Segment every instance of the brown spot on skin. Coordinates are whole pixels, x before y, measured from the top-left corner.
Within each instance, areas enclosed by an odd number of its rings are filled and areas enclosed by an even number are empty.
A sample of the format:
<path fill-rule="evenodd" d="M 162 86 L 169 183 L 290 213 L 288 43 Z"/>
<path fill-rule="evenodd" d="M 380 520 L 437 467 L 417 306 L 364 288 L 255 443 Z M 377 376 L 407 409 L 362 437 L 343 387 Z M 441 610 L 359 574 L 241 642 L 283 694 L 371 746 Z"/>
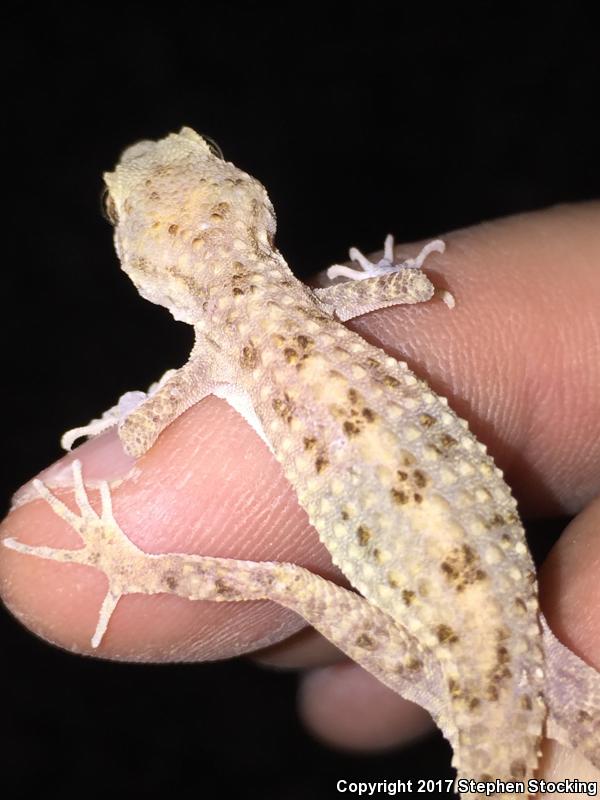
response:
<path fill-rule="evenodd" d="M 147 273 L 151 273 L 152 271 L 151 267 L 146 258 L 142 256 L 137 256 L 139 257 L 134 257 L 133 262 L 135 268 L 140 271 Z"/>
<path fill-rule="evenodd" d="M 423 662 L 417 658 L 411 658 L 406 664 L 406 668 L 412 671 L 417 671 L 423 668 Z"/>
<path fill-rule="evenodd" d="M 503 516 L 497 513 L 491 518 L 490 523 L 489 523 L 491 527 L 503 526 L 505 523 Z"/>
<path fill-rule="evenodd" d="M 451 697 L 455 700 L 462 696 L 462 692 L 460 686 L 456 680 L 451 677 L 448 681 L 448 689 Z"/>
<path fill-rule="evenodd" d="M 314 344 L 314 342 L 311 338 L 301 334 L 301 335 L 296 336 L 296 342 L 300 348 L 304 349 L 308 348 Z"/>
<path fill-rule="evenodd" d="M 486 695 L 487 699 L 493 702 L 498 701 L 499 697 L 499 693 L 497 688 L 493 685 L 489 685 L 486 689 Z"/>
<path fill-rule="evenodd" d="M 346 435 L 351 438 L 359 434 L 360 430 L 357 425 L 349 421 L 345 421 L 343 424 L 343 429 Z"/>
<path fill-rule="evenodd" d="M 366 546 L 372 537 L 372 533 L 366 526 L 360 525 L 357 529 L 357 533 L 358 541 L 361 546 Z"/>
<path fill-rule="evenodd" d="M 497 628 L 495 632 L 497 641 L 500 642 L 507 640 L 510 636 L 509 630 L 508 632 L 506 628 Z"/>
<path fill-rule="evenodd" d="M 514 604 L 518 613 L 523 614 L 527 613 L 527 608 L 526 604 L 522 598 L 518 597 L 514 599 Z"/>
<path fill-rule="evenodd" d="M 220 202 L 214 206 L 211 210 L 211 221 L 216 222 L 222 221 L 227 215 L 230 209 L 229 203 L 225 202 Z"/>
<path fill-rule="evenodd" d="M 342 520 L 348 521 L 347 520 L 349 519 L 349 515 L 348 511 L 344 510 L 342 510 L 341 514 Z"/>
<path fill-rule="evenodd" d="M 429 414 L 425 413 L 420 415 L 419 422 L 423 428 L 429 428 L 435 424 L 436 420 L 434 417 Z"/>
<path fill-rule="evenodd" d="M 272 402 L 272 406 L 276 414 L 288 424 L 290 424 L 293 418 L 293 405 L 287 393 L 284 393 L 283 398 L 275 398 Z"/>
<path fill-rule="evenodd" d="M 224 596 L 228 595 L 235 594 L 235 590 L 230 586 L 221 578 L 217 578 L 215 582 L 215 589 L 218 594 Z"/>
<path fill-rule="evenodd" d="M 231 277 L 235 280 L 250 276 L 249 272 L 246 268 L 245 264 L 239 261 L 234 261 L 232 267 L 234 271 L 234 275 Z"/>
<path fill-rule="evenodd" d="M 285 359 L 289 364 L 295 364 L 298 359 L 298 353 L 292 348 L 286 347 L 283 352 Z"/>
<path fill-rule="evenodd" d="M 308 451 L 313 450 L 318 440 L 314 437 L 304 437 L 303 441 L 304 447 L 304 449 Z"/>
<path fill-rule="evenodd" d="M 168 231 L 169 235 L 174 236 L 178 233 L 179 228 L 178 225 L 174 224 L 170 224 L 168 227 Z"/>
<path fill-rule="evenodd" d="M 406 492 L 393 488 L 391 491 L 392 498 L 394 502 L 400 505 L 404 505 L 408 502 L 409 498 Z"/>
<path fill-rule="evenodd" d="M 454 586 L 456 592 L 462 592 L 467 587 L 485 579 L 487 575 L 479 566 L 479 558 L 473 550 L 467 544 L 453 548 L 441 563 L 440 568 L 449 583 Z"/>
<path fill-rule="evenodd" d="M 448 434 L 444 432 L 439 438 L 439 442 L 443 449 L 447 449 L 451 448 L 457 444 L 457 440 Z"/>
<path fill-rule="evenodd" d="M 415 597 L 415 593 L 414 591 L 406 589 L 402 591 L 402 599 L 406 606 L 410 606 L 413 601 Z"/>
<path fill-rule="evenodd" d="M 388 375 L 386 375 L 383 379 L 384 384 L 387 386 L 391 388 L 396 388 L 400 385 L 400 381 L 395 378 L 395 377 Z"/>
<path fill-rule="evenodd" d="M 321 473 L 329 464 L 329 462 L 327 458 L 323 456 L 318 456 L 315 461 L 315 468 L 317 473 Z"/>
<path fill-rule="evenodd" d="M 241 288 L 237 287 L 233 287 L 232 292 L 233 295 L 236 296 L 244 295 L 244 291 Z"/>
<path fill-rule="evenodd" d="M 369 635 L 365 633 L 361 633 L 355 641 L 355 645 L 362 648 L 371 650 L 375 648 L 375 644 Z"/>
<path fill-rule="evenodd" d="M 398 470 L 396 474 L 399 479 L 399 480 L 404 481 L 408 479 L 408 473 L 404 471 L 400 470 Z"/>
<path fill-rule="evenodd" d="M 160 199 L 158 192 L 154 191 L 152 191 L 149 196 L 150 200 L 156 201 Z M 154 223 L 153 227 L 157 227 L 161 224 L 159 223 Z"/>
<path fill-rule="evenodd" d="M 378 548 L 374 548 L 372 552 L 374 559 L 379 563 L 381 563 L 382 559 L 380 550 Z"/>
<path fill-rule="evenodd" d="M 512 671 L 506 666 L 511 660 L 509 652 L 505 645 L 499 644 L 496 650 L 496 662 L 489 674 L 489 683 L 487 689 L 487 694 L 490 700 L 497 700 L 499 696 L 499 689 L 505 681 L 512 677 Z M 500 642 L 507 638 L 507 633 L 504 629 L 497 630 L 497 636 Z"/>
<path fill-rule="evenodd" d="M 511 763 L 510 768 L 510 775 L 516 779 L 521 779 L 525 777 L 526 773 L 526 764 L 520 760 L 516 760 Z"/>
<path fill-rule="evenodd" d="M 427 478 L 423 472 L 419 470 L 415 470 L 413 473 L 413 477 L 415 485 L 419 488 L 424 488 L 427 484 Z"/>
<path fill-rule="evenodd" d="M 392 588 L 398 588 L 399 584 L 395 577 L 394 577 L 393 573 L 388 573 L 387 579 L 388 581 L 388 585 Z"/>
<path fill-rule="evenodd" d="M 436 633 L 438 640 L 441 644 L 447 644 L 451 645 L 457 642 L 459 638 L 450 626 L 443 624 L 439 624 L 436 630 Z"/>
<path fill-rule="evenodd" d="M 173 591 L 177 588 L 178 584 L 178 582 L 175 576 L 173 575 L 167 575 L 165 578 L 165 583 L 169 589 Z"/>
<path fill-rule="evenodd" d="M 348 388 L 347 393 L 349 405 L 344 406 L 336 404 L 331 406 L 331 411 L 334 417 L 343 420 L 343 427 L 347 436 L 355 436 L 363 432 L 366 425 L 375 421 L 377 416 L 373 410 L 364 406 L 364 398 L 355 388 Z M 336 379 L 345 380 L 343 376 L 337 371 L 331 370 L 329 373 L 332 378 Z"/>
<path fill-rule="evenodd" d="M 415 502 L 418 504 L 420 504 L 421 503 L 423 499 L 422 495 L 418 493 L 414 493 L 413 497 Z"/>
<path fill-rule="evenodd" d="M 256 366 L 258 358 L 256 350 L 253 344 L 248 344 L 243 347 L 241 353 L 240 361 L 240 365 L 245 369 L 252 369 Z"/>
<path fill-rule="evenodd" d="M 474 697 L 469 700 L 468 705 L 469 710 L 473 711 L 474 710 L 479 706 L 481 702 L 479 698 L 475 697 Z"/>
<path fill-rule="evenodd" d="M 592 720 L 592 715 L 584 709 L 580 709 L 577 714 L 577 718 L 579 722 L 583 723 L 588 722 Z"/>

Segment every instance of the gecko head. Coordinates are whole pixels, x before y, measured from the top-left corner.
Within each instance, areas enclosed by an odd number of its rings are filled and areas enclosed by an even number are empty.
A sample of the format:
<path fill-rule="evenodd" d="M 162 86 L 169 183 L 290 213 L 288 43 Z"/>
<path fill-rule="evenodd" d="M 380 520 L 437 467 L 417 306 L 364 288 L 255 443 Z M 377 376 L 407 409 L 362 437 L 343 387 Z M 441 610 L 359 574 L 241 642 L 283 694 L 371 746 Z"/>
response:
<path fill-rule="evenodd" d="M 225 160 L 216 146 L 188 127 L 157 141 L 146 140 L 136 143 L 124 151 L 114 171 L 104 174 L 106 189 L 104 201 L 106 215 L 115 227 L 115 244 L 122 266 L 142 296 L 151 301 L 166 306 L 176 318 L 192 324 L 199 319 L 204 298 L 211 285 L 222 282 L 233 261 L 241 259 L 244 249 L 250 255 L 258 253 L 262 245 L 267 252 L 275 231 L 275 216 L 266 192 L 260 183 Z"/>

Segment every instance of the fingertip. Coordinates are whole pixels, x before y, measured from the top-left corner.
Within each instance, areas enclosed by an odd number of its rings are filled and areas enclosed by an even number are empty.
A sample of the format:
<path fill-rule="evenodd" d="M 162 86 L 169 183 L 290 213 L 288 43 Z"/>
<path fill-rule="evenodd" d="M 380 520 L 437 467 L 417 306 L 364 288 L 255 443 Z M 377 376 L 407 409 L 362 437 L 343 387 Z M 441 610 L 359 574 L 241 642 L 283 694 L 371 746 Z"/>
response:
<path fill-rule="evenodd" d="M 342 749 L 360 751 L 374 751 L 401 746 L 435 729 L 430 716 L 424 709 L 395 693 L 352 662 L 346 661 L 339 664 L 312 670 L 303 677 L 299 697 L 299 712 L 303 721 L 312 734 L 329 745 Z"/>
<path fill-rule="evenodd" d="M 71 466 L 75 456 L 82 461 L 84 479 L 92 505 L 99 511 L 98 483 L 105 478 L 110 483 L 115 517 L 129 538 L 145 552 L 177 552 L 261 560 L 295 561 L 321 573 L 334 574 L 329 556 L 319 542 L 277 464 L 255 434 L 237 414 L 216 398 L 209 398 L 188 411 L 167 429 L 150 452 L 136 463 L 124 454 L 114 431 L 90 441 L 43 473 L 46 484 L 74 511 Z M 158 661 L 224 658 L 267 646 L 297 631 L 304 624 L 296 615 L 269 602 L 203 604 L 168 595 L 144 596 L 130 594 L 119 601 L 101 646 L 95 651 L 90 644 L 107 586 L 106 577 L 92 567 L 48 561 L 0 547 L 0 589 L 6 605 L 27 627 L 61 647 L 111 658 Z M 82 544 L 77 534 L 40 499 L 30 485 L 20 492 L 17 505 L 1 526 L 1 535 L 22 539 L 27 544 L 76 549 Z"/>

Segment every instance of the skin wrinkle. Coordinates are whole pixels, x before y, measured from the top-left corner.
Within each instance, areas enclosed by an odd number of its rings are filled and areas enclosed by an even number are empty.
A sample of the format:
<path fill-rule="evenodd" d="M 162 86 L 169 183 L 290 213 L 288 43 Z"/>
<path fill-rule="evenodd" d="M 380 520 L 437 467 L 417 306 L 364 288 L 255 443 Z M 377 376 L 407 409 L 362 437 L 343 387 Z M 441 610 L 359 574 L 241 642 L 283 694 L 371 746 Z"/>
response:
<path fill-rule="evenodd" d="M 421 359 L 426 361 L 429 369 L 433 368 L 431 363 L 427 358 L 426 346 L 430 343 L 426 341 L 425 347 L 425 351 L 421 352 L 419 347 L 419 351 Z M 124 527 L 126 527 L 127 531 L 132 534 L 132 539 L 133 537 L 134 530 L 131 519 L 128 521 L 126 517 L 123 520 Z M 407 314 L 407 309 L 397 309 L 395 312 L 398 316 L 399 320 L 403 315 Z M 154 598 L 149 599 L 147 598 L 137 598 L 144 607 L 148 607 L 144 605 L 154 600 Z M 198 615 L 200 619 L 203 614 L 209 614 L 208 608 L 204 610 L 195 609 Z M 393 311 L 382 311 L 377 314 L 369 315 L 372 317 L 376 316 L 387 315 L 385 314 L 391 315 Z M 39 574 L 46 575 L 51 569 L 45 564 L 45 571 Z M 260 557 L 257 555 L 256 546 L 252 552 L 252 557 L 255 558 Z M 526 443 L 528 448 L 537 444 L 538 443 L 530 441 Z M 475 396 L 477 396 L 477 391 L 481 391 L 482 389 L 481 387 L 477 388 L 477 383 L 474 390 Z M 118 633 L 120 624 L 118 619 L 115 624 L 115 628 Z M 459 271 L 463 266 L 459 264 L 460 265 L 454 266 L 454 270 Z M 452 405 L 458 406 L 458 403 L 452 399 L 452 394 L 450 398 Z M 203 542 L 201 552 L 204 553 L 206 552 L 206 548 Z M 413 334 L 418 340 L 418 331 L 415 330 Z M 449 278 L 455 274 L 451 269 L 449 272 Z M 176 427 L 182 424 L 180 420 L 172 427 Z M 455 290 L 458 297 L 462 297 L 458 290 Z M 194 409 L 187 413 L 192 414 L 198 410 Z M 433 344 L 435 344 L 435 337 L 429 341 Z M 28 568 L 23 565 L 23 567 L 19 567 L 19 569 L 25 570 Z M 552 476 L 546 476 L 546 479 L 552 480 Z M 238 544 L 238 550 L 236 551 L 236 555 L 240 554 L 239 553 L 239 541 Z M 424 374 L 424 369 L 419 370 L 420 374 Z M 123 617 L 123 622 L 126 615 L 124 612 L 121 616 Z M 47 539 L 44 531 L 44 540 L 46 543 Z M 117 508 L 117 515 L 120 519 L 120 514 Z M 83 625 L 82 628 L 87 629 L 88 625 Z M 497 436 L 503 436 L 504 432 L 503 431 Z M 31 565 L 27 565 L 30 571 L 32 569 Z M 590 401 L 594 403 L 593 398 L 590 398 Z M 49 606 L 50 604 L 50 599 L 47 600 Z M 480 379 L 482 384 L 486 383 Z M 590 416 L 592 411 L 594 409 L 590 409 Z M 294 500 L 290 500 L 290 506 L 293 501 Z M 201 605 L 199 604 L 192 604 L 195 606 Z M 514 436 L 518 435 L 515 432 L 513 435 Z M 157 598 L 157 608 L 159 603 Z M 16 588 L 13 584 L 13 590 Z M 47 596 L 50 598 L 50 592 Z M 24 513 L 27 509 L 23 509 Z M 398 341 L 398 340 L 395 336 L 395 340 Z M 474 429 L 477 426 L 473 425 Z M 45 517 L 49 516 L 46 513 Z M 65 576 L 65 580 L 67 580 L 66 575 Z M 433 365 L 435 368 L 435 362 Z M 458 408 L 458 409 L 460 413 L 460 408 Z M 165 434 L 166 437 L 169 434 Z M 64 535 L 61 533 L 61 537 Z M 71 569 L 75 569 L 72 566 Z M 311 569 L 315 569 L 312 566 Z M 413 312 L 412 308 L 410 311 Z M 256 456 L 258 453 L 258 449 L 257 451 Z M 87 572 L 90 573 L 89 569 Z M 174 599 L 173 597 L 169 599 Z M 191 603 L 187 605 L 192 605 Z M 506 223 L 503 224 L 506 226 Z M 450 255 L 447 256 L 450 258 Z M 410 339 L 407 341 L 411 341 Z M 464 383 L 464 376 L 463 381 Z M 399 326 L 402 327 L 402 325 Z M 435 389 L 435 383 L 434 386 Z M 512 389 L 512 383 L 511 386 Z M 287 503 L 286 506 L 287 508 Z M 61 541 L 62 543 L 62 538 Z M 189 551 L 189 546 L 188 549 Z M 199 550 L 200 552 L 200 547 Z M 6 584 L 5 587 L 6 589 Z"/>

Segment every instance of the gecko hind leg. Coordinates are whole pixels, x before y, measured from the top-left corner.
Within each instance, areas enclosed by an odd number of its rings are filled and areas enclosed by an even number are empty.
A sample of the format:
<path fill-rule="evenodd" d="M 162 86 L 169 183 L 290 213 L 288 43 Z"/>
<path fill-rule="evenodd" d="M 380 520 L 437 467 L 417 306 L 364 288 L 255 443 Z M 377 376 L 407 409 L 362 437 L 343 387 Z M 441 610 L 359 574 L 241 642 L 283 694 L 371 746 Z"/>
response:
<path fill-rule="evenodd" d="M 13 538 L 3 539 L 4 546 L 23 554 L 49 560 L 92 566 L 105 574 L 109 584 L 92 640 L 92 647 L 99 647 L 120 596 L 132 593 L 150 594 L 171 593 L 191 600 L 234 601 L 269 599 L 298 613 L 350 657 L 400 694 L 426 707 L 451 736 L 455 734 L 443 700 L 444 689 L 438 664 L 431 661 L 411 635 L 388 615 L 357 594 L 294 564 L 274 562 L 258 562 L 174 553 L 158 554 L 145 553 L 127 537 L 114 517 L 109 486 L 105 481 L 100 483 L 101 510 L 99 515 L 91 505 L 83 479 L 81 461 L 75 460 L 72 465 L 75 501 L 80 513 L 74 512 L 39 480 L 35 481 L 36 489 L 56 514 L 77 532 L 84 544 L 78 549 L 63 549 L 28 545 Z"/>
<path fill-rule="evenodd" d="M 79 535 L 83 542 L 83 547 L 76 549 L 66 549 L 29 545 L 10 537 L 3 540 L 5 546 L 18 552 L 48 560 L 93 566 L 101 570 L 108 577 L 109 587 L 102 604 L 96 629 L 92 638 L 92 646 L 97 647 L 100 643 L 119 599 L 125 592 L 128 573 L 133 565 L 139 564 L 145 554 L 130 541 L 122 532 L 113 516 L 110 490 L 106 481 L 100 482 L 101 514 L 97 513 L 91 505 L 83 480 L 81 461 L 75 460 L 72 465 L 75 500 L 80 514 L 74 512 L 48 489 L 42 481 L 34 480 L 34 486 L 40 495 L 50 506 L 56 515 L 67 522 Z"/>
<path fill-rule="evenodd" d="M 33 483 L 40 495 L 81 537 L 84 546 L 75 550 L 28 545 L 13 538 L 2 540 L 5 546 L 20 553 L 44 559 L 91 566 L 106 574 L 108 585 L 91 643 L 95 649 L 100 645 L 119 600 L 124 594 L 139 593 L 146 594 L 171 593 L 192 600 L 199 599 L 217 601 L 271 600 L 299 614 L 348 656 L 390 688 L 429 711 L 457 752 L 461 749 L 460 737 L 451 713 L 446 683 L 440 664 L 431 653 L 423 649 L 403 626 L 359 595 L 294 564 L 274 562 L 256 562 L 182 554 L 148 554 L 137 547 L 125 534 L 114 517 L 109 486 L 104 481 L 99 484 L 101 510 L 99 515 L 91 505 L 83 479 L 81 461 L 75 460 L 72 465 L 75 500 L 79 513 L 73 511 L 38 480 Z M 600 722 L 595 711 L 600 690 L 600 679 L 597 672 L 586 665 L 556 640 L 542 617 L 545 650 L 549 665 L 547 698 L 549 715 L 548 734 L 569 746 L 580 748 L 591 763 L 600 767 Z"/>

